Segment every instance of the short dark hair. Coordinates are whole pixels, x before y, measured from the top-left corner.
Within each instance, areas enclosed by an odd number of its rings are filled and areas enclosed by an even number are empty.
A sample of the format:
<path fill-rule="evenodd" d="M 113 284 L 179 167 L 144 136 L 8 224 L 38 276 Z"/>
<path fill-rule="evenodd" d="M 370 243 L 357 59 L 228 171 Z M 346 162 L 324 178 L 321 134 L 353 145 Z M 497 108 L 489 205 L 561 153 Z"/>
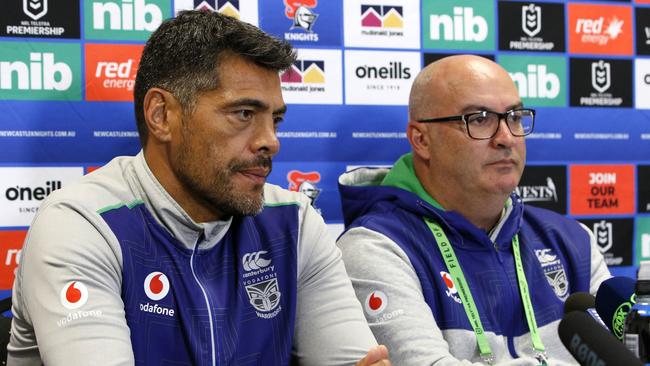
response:
<path fill-rule="evenodd" d="M 152 33 L 145 46 L 141 58 L 135 82 L 134 93 L 135 116 L 142 146 L 146 145 L 148 132 L 144 114 L 144 98 L 148 90 L 154 87 L 158 87 L 168 91 L 174 95 L 181 105 L 184 113 L 192 113 L 198 92 L 218 89 L 218 78 L 217 71 L 222 55 L 229 53 L 244 56 L 258 65 L 278 72 L 289 68 L 296 58 L 295 51 L 289 43 L 271 36 L 254 26 L 231 17 L 215 12 L 191 11 L 182 11 L 174 18 L 165 20 L 156 31 Z"/>

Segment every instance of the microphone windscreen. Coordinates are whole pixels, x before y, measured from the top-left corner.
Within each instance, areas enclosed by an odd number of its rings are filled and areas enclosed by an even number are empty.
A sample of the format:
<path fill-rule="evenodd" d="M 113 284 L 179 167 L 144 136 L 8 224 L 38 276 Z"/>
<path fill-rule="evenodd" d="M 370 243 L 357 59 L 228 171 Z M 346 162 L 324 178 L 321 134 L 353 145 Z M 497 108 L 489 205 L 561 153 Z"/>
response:
<path fill-rule="evenodd" d="M 595 297 L 587 292 L 577 292 L 570 295 L 565 302 L 564 307 L 564 314 L 567 314 L 573 311 L 587 311 L 591 308 L 595 308 Z"/>
<path fill-rule="evenodd" d="M 559 324 L 558 331 L 561 341 L 580 365 L 594 365 L 605 366 L 612 365 L 641 366 L 644 364 L 637 358 L 620 342 L 609 332 L 605 328 L 601 326 L 590 316 L 584 312 L 580 311 L 575 311 L 565 315 Z"/>
<path fill-rule="evenodd" d="M 622 341 L 624 328 L 625 318 L 629 312 L 633 304 L 635 289 L 635 280 L 627 277 L 612 277 L 602 283 L 597 292 L 596 297 L 595 306 L 596 310 L 609 329 L 616 337 L 620 341 Z"/>

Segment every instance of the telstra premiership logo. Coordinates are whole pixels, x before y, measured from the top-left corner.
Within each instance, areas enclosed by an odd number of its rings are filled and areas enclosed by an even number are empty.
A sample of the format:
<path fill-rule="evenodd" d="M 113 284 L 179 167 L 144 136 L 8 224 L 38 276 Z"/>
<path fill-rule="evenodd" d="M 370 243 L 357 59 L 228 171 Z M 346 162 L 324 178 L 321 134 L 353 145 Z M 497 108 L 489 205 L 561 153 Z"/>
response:
<path fill-rule="evenodd" d="M 611 68 L 610 63 L 601 60 L 591 64 L 591 73 L 592 77 L 591 80 L 593 88 L 600 93 L 603 93 L 608 90 L 611 85 Z"/>
<path fill-rule="evenodd" d="M 531 4 L 530 5 L 522 7 L 522 29 L 529 37 L 533 37 L 537 35 L 541 30 L 542 24 L 542 11 L 541 7 Z"/>
<path fill-rule="evenodd" d="M 23 0 L 23 12 L 33 20 L 38 20 L 42 17 L 47 14 L 48 10 L 48 0 Z"/>

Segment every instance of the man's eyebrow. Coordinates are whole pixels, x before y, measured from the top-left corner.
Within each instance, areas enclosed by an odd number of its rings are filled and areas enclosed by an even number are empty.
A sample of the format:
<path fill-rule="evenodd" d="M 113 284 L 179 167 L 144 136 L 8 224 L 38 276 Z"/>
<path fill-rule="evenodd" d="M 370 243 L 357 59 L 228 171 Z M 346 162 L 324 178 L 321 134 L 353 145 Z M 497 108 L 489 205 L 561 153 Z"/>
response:
<path fill-rule="evenodd" d="M 287 105 L 283 105 L 283 106 L 279 108 L 274 111 L 273 112 L 274 115 L 281 114 L 285 114 L 287 110 Z"/>
<path fill-rule="evenodd" d="M 269 109 L 269 104 L 265 103 L 258 99 L 248 98 L 244 98 L 233 101 L 225 106 L 228 108 L 246 106 L 253 107 L 257 109 Z"/>
<path fill-rule="evenodd" d="M 245 98 L 237 100 L 230 103 L 225 107 L 229 108 L 233 108 L 245 106 L 252 107 L 262 110 L 266 110 L 270 108 L 268 104 L 258 99 L 250 98 Z M 277 109 L 272 112 L 274 114 L 282 114 L 286 113 L 287 108 L 286 104 Z"/>

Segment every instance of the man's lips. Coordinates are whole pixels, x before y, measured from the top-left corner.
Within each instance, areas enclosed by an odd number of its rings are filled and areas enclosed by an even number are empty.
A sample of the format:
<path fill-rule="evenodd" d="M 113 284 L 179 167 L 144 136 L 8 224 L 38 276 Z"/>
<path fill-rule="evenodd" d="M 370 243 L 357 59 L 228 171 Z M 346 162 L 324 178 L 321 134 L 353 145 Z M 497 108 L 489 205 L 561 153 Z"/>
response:
<path fill-rule="evenodd" d="M 266 182 L 266 177 L 270 174 L 270 170 L 266 168 L 250 168 L 248 169 L 244 169 L 237 171 L 242 175 L 258 184 L 262 184 Z"/>
<path fill-rule="evenodd" d="M 513 159 L 502 159 L 490 163 L 487 165 L 496 166 L 516 166 L 517 164 L 517 162 Z"/>

